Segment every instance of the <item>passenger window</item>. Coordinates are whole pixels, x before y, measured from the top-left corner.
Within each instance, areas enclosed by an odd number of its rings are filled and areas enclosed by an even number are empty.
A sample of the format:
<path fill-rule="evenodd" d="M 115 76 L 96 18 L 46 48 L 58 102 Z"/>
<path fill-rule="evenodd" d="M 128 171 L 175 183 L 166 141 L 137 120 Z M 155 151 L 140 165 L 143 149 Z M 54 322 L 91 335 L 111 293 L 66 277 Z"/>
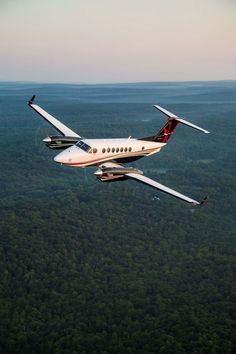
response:
<path fill-rule="evenodd" d="M 119 152 L 119 148 L 117 146 L 116 151 L 117 152 Z"/>
<path fill-rule="evenodd" d="M 106 151 L 106 149 L 104 147 L 102 150 L 102 153 L 105 153 Z"/>
<path fill-rule="evenodd" d="M 124 149 L 124 150 L 126 153 L 128 149 L 127 148 L 126 146 Z"/>
<path fill-rule="evenodd" d="M 110 147 L 108 147 L 107 150 L 108 154 L 110 151 Z"/>
<path fill-rule="evenodd" d="M 115 148 L 113 146 L 112 150 L 113 154 L 115 152 Z"/>
<path fill-rule="evenodd" d="M 97 153 L 97 148 L 93 148 L 93 153 Z"/>
<path fill-rule="evenodd" d="M 123 147 L 121 147 L 120 150 L 120 152 L 123 152 Z"/>
<path fill-rule="evenodd" d="M 142 146 L 142 150 L 146 149 L 144 148 L 146 147 Z"/>
<path fill-rule="evenodd" d="M 132 150 L 132 147 L 129 147 L 129 152 L 133 151 Z"/>

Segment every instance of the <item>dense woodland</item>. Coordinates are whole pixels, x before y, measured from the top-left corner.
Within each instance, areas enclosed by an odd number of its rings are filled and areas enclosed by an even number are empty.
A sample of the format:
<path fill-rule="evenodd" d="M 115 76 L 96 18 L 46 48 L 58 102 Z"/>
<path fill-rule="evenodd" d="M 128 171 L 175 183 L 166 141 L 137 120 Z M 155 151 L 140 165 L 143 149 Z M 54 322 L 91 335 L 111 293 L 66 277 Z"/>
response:
<path fill-rule="evenodd" d="M 162 83 L 119 85 L 54 85 L 11 83 L 0 83 L 0 145 L 1 151 L 0 191 L 0 353 L 7 354 L 144 353 L 236 353 L 236 243 L 235 206 L 236 195 L 235 178 L 236 82 L 200 82 L 196 83 Z M 197 200 L 208 194 L 208 202 L 196 208 L 134 181 L 102 183 L 93 176 L 94 168 L 84 170 L 60 166 L 52 161 L 56 153 L 45 148 L 41 139 L 56 132 L 26 106 L 27 101 L 35 93 L 39 104 L 84 137 L 139 137 L 154 134 L 167 120 L 151 106 L 157 103 L 212 132 L 208 136 L 183 126 L 179 128 L 162 152 L 133 164 L 144 171 L 146 175 Z"/>

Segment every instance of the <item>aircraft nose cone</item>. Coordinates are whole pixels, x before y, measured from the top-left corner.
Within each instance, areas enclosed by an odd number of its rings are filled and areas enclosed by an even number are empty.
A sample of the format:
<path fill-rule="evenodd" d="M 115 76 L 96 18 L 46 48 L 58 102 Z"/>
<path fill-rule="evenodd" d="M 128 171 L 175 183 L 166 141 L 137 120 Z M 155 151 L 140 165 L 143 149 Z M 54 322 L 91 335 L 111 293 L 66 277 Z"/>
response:
<path fill-rule="evenodd" d="M 65 150 L 60 153 L 54 157 L 54 161 L 61 164 L 67 164 L 67 165 L 71 163 L 73 163 L 74 157 L 74 153 L 72 149 L 73 148 L 69 148 Z"/>
<path fill-rule="evenodd" d="M 58 163 L 62 163 L 61 158 L 59 155 L 61 154 L 57 155 L 54 157 L 54 161 Z"/>

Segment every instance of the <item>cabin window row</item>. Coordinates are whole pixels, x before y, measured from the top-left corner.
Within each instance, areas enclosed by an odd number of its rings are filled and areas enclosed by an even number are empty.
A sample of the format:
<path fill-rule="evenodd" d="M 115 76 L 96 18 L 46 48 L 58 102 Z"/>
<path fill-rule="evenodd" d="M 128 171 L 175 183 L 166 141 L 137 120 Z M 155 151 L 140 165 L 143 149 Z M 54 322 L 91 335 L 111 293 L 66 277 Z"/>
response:
<path fill-rule="evenodd" d="M 131 152 L 132 151 L 132 147 L 124 147 L 126 148 L 120 147 L 121 148 L 117 147 L 118 148 L 112 147 L 113 148 L 107 147 L 109 148 L 102 148 L 102 153 L 106 153 L 104 152 L 110 153 L 110 152 L 114 153 L 117 152 L 115 153 L 122 152 L 129 152 L 127 151 Z M 93 148 L 93 153 L 97 153 L 97 148 Z"/>

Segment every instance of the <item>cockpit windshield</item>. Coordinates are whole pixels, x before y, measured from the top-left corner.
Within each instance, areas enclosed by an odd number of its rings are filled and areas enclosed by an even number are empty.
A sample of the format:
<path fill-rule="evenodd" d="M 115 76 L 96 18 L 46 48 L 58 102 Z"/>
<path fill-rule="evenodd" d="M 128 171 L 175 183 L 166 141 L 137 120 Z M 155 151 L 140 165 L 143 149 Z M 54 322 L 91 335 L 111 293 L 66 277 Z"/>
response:
<path fill-rule="evenodd" d="M 80 140 L 80 141 L 76 143 L 76 146 L 80 148 L 84 151 L 88 153 L 91 151 L 91 147 L 84 142 L 82 141 L 84 140 Z"/>

